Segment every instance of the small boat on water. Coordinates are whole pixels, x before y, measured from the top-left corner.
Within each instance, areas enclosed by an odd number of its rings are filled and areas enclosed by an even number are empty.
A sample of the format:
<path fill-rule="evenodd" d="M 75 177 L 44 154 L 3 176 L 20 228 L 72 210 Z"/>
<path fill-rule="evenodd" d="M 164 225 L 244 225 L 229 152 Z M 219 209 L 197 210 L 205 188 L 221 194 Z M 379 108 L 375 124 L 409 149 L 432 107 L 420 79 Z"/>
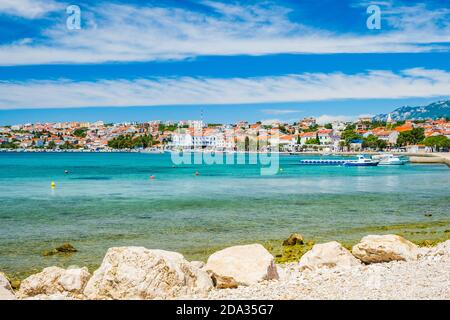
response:
<path fill-rule="evenodd" d="M 343 166 L 376 166 L 380 163 L 379 162 L 378 160 L 374 160 L 370 157 L 365 155 L 357 155 L 357 160 L 349 160 L 343 164 L 345 165 Z"/>
<path fill-rule="evenodd" d="M 379 160 L 379 165 L 403 165 L 408 161 L 402 158 L 398 156 L 394 156 L 393 154 L 384 154 L 382 155 L 374 156 L 375 159 Z"/>

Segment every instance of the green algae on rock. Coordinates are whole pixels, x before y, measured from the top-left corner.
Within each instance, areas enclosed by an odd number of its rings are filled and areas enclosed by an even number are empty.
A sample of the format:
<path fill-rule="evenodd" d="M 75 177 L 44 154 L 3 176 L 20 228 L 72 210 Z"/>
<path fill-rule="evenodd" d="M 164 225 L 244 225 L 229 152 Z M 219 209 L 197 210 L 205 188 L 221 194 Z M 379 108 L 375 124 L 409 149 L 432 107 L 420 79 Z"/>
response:
<path fill-rule="evenodd" d="M 289 238 L 283 241 L 283 246 L 291 246 L 299 244 L 300 245 L 304 244 L 304 239 L 302 235 L 298 233 L 294 233 L 290 235 Z"/>
<path fill-rule="evenodd" d="M 60 253 L 66 254 L 73 253 L 77 252 L 78 250 L 74 248 L 71 244 L 67 243 L 64 243 L 63 245 L 56 247 L 56 248 L 49 251 L 45 251 L 43 252 L 43 256 L 51 256 Z"/>

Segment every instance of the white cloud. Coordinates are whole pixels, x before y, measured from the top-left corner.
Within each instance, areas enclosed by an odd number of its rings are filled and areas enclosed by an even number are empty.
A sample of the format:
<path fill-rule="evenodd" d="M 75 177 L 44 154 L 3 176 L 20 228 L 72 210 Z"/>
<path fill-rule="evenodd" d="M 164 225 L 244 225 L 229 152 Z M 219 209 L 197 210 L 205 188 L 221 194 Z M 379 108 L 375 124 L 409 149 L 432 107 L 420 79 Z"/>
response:
<path fill-rule="evenodd" d="M 450 95 L 450 72 L 417 68 L 396 73 L 389 71 L 373 71 L 355 74 L 331 73 L 309 73 L 293 75 L 247 78 L 209 78 L 183 77 L 136 79 L 132 80 L 102 80 L 94 82 L 76 82 L 68 80 L 52 81 L 0 81 L 0 105 L 2 109 L 20 108 L 114 106 L 145 106 L 201 104 L 225 104 L 320 101 L 344 99 L 374 99 L 445 96 Z"/>
<path fill-rule="evenodd" d="M 346 33 L 346 34 L 314 28 L 289 19 L 290 10 L 276 5 L 271 5 L 266 2 L 256 5 L 233 5 L 208 1 L 203 3 L 209 8 L 209 13 L 166 7 L 136 7 L 129 5 L 105 4 L 82 8 L 82 30 L 67 30 L 63 24 L 54 25 L 33 42 L 21 44 L 17 41 L 0 46 L 0 65 L 52 64 L 57 63 L 91 63 L 180 59 L 202 55 L 259 55 L 283 53 L 362 53 L 385 52 L 421 52 L 435 50 L 447 50 L 444 44 L 450 43 L 450 26 L 447 22 L 449 15 L 445 9 L 430 11 L 424 6 L 405 7 L 401 10 L 392 8 L 386 11 L 386 20 L 393 29 L 366 35 Z M 413 23 L 412 17 L 428 17 L 424 19 L 418 19 L 418 24 Z M 365 16 L 361 16 L 361 25 L 365 26 Z M 17 12 L 26 13 L 17 6 Z M 39 15 L 40 11 L 28 15 Z M 23 0 L 26 4 L 32 0 Z"/>
<path fill-rule="evenodd" d="M 437 34 L 448 32 L 449 25 L 448 20 L 450 16 L 450 8 L 436 8 L 432 10 L 428 10 L 426 5 L 423 2 L 412 6 L 399 6 L 397 7 L 392 4 L 387 5 L 387 7 L 382 10 L 383 19 L 387 22 L 389 26 L 407 31 L 416 31 L 423 30 Z M 438 25 L 443 24 L 443 28 Z"/>
<path fill-rule="evenodd" d="M 336 122 L 353 122 L 358 119 L 364 117 L 372 117 L 375 115 L 369 114 L 349 115 L 332 115 L 324 114 L 317 117 L 315 117 L 318 124 L 324 125 L 324 124 Z"/>
<path fill-rule="evenodd" d="M 264 125 L 272 125 L 280 123 L 282 123 L 286 122 L 279 119 L 265 119 L 261 121 L 261 124 Z"/>
<path fill-rule="evenodd" d="M 261 112 L 265 113 L 263 114 L 274 115 L 280 115 L 293 114 L 302 112 L 301 110 L 291 109 L 262 109 Z"/>
<path fill-rule="evenodd" d="M 5 14 L 31 19 L 40 18 L 46 15 L 47 13 L 64 8 L 63 5 L 53 0 L 0 0 L 0 14 Z"/>
<path fill-rule="evenodd" d="M 321 125 L 329 123 L 338 122 L 350 122 L 355 120 L 360 116 L 352 115 L 321 115 L 317 117 L 316 118 L 317 123 L 321 124 Z"/>

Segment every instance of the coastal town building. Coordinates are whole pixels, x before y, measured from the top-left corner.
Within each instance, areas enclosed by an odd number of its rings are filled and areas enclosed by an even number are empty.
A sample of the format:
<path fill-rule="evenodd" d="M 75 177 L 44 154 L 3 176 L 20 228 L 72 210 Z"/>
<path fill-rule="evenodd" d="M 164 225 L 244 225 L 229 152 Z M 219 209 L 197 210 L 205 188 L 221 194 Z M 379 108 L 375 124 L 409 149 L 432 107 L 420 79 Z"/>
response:
<path fill-rule="evenodd" d="M 308 129 L 309 127 L 314 126 L 317 124 L 317 120 L 315 118 L 311 117 L 307 117 L 299 121 L 299 127 L 304 129 Z"/>
<path fill-rule="evenodd" d="M 313 139 L 316 139 L 317 135 L 317 133 L 315 132 L 304 132 L 300 134 L 300 144 L 303 145 L 307 144 L 307 142 Z"/>
<path fill-rule="evenodd" d="M 394 129 L 395 131 L 400 132 L 410 131 L 417 126 L 413 123 L 414 122 L 407 120 L 409 121 L 404 121 L 406 122 L 402 125 L 398 126 L 395 128 Z"/>
<path fill-rule="evenodd" d="M 323 129 L 317 131 L 317 136 L 319 140 L 319 144 L 324 145 L 330 145 L 332 142 L 332 138 L 333 130 L 331 129 Z"/>
<path fill-rule="evenodd" d="M 370 127 L 371 119 L 370 117 L 360 117 L 357 122 L 356 125 L 356 130 L 366 130 Z"/>
<path fill-rule="evenodd" d="M 239 148 L 269 150 L 275 145 L 279 145 L 281 151 L 292 151 L 317 149 L 331 151 L 354 150 L 362 150 L 365 139 L 377 139 L 384 142 L 387 148 L 396 148 L 400 136 L 416 128 L 421 128 L 425 138 L 442 136 L 450 139 L 450 121 L 446 119 L 398 122 L 390 121 L 390 123 L 370 122 L 368 118 L 360 118 L 355 123 L 338 121 L 325 125 L 319 125 L 315 119 L 310 117 L 293 124 L 270 121 L 270 124 L 263 121 L 252 123 L 241 121 L 234 124 L 207 124 L 201 120 L 163 121 L 156 120 L 140 123 L 121 123 L 107 124 L 102 121 L 90 122 L 74 122 L 22 124 L 16 124 L 9 126 L 0 126 L 0 150 L 10 149 L 45 150 L 63 149 L 69 150 L 102 151 L 111 151 L 115 149 L 109 145 L 111 141 L 125 137 L 132 139 L 151 137 L 151 146 L 164 150 L 169 149 L 180 150 L 202 149 L 224 151 L 233 151 Z M 403 150 L 429 150 L 420 144 L 411 145 L 407 143 Z M 345 137 L 344 133 L 348 136 L 349 127 L 354 133 L 350 140 Z M 131 148 L 142 149 L 142 144 L 137 144 Z"/>
<path fill-rule="evenodd" d="M 376 136 L 379 139 L 384 141 L 390 145 L 394 145 L 398 142 L 397 141 L 399 134 L 399 132 L 395 130 L 388 130 L 382 127 L 379 127 L 372 130 L 366 131 L 363 135 L 364 139 L 372 135 Z"/>

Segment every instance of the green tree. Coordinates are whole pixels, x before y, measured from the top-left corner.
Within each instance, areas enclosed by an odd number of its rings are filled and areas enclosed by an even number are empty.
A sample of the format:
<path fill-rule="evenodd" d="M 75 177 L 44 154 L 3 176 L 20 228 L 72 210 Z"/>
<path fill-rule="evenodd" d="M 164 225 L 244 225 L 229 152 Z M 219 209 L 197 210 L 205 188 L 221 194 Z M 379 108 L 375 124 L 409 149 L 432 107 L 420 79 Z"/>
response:
<path fill-rule="evenodd" d="M 364 138 L 363 139 L 362 147 L 365 148 L 369 148 L 373 149 L 377 148 L 377 143 L 378 139 L 377 137 L 373 135 L 369 135 L 368 137 Z"/>
<path fill-rule="evenodd" d="M 152 146 L 154 142 L 153 137 L 150 135 L 140 136 L 135 138 L 131 135 L 120 135 L 108 141 L 108 146 L 114 149 L 123 149 L 142 148 L 146 148 Z"/>
<path fill-rule="evenodd" d="M 3 142 L 5 143 L 0 143 L 0 149 L 17 149 L 18 147 L 15 143 L 11 142 Z"/>
<path fill-rule="evenodd" d="M 317 143 L 315 142 L 317 142 L 315 138 L 313 139 L 309 139 L 305 141 L 305 145 L 312 145 Z"/>
<path fill-rule="evenodd" d="M 75 130 L 74 129 L 73 135 L 77 137 L 84 138 L 85 138 L 87 134 L 86 131 L 87 133 L 87 128 L 79 128 Z"/>
<path fill-rule="evenodd" d="M 400 146 L 404 146 L 409 144 L 412 139 L 410 131 L 403 131 L 405 132 L 400 132 L 400 133 L 397 139 L 397 145 Z"/>
<path fill-rule="evenodd" d="M 424 129 L 422 128 L 413 128 L 412 130 L 401 132 L 397 140 L 397 145 L 402 146 L 414 144 L 417 144 L 423 141 L 425 137 L 424 134 Z"/>
<path fill-rule="evenodd" d="M 356 128 L 356 124 L 348 124 L 345 129 L 344 131 L 354 131 Z"/>
<path fill-rule="evenodd" d="M 250 141 L 248 136 L 245 137 L 244 147 L 246 152 L 250 151 L 249 150 Z"/>
<path fill-rule="evenodd" d="M 405 121 L 403 120 L 399 121 L 398 120 L 395 124 L 394 123 L 392 127 L 395 128 L 401 126 L 405 124 Z"/>
<path fill-rule="evenodd" d="M 359 139 L 361 139 L 361 135 L 353 131 L 355 129 L 347 129 L 342 133 L 341 137 L 344 141 L 345 140 L 346 145 L 349 145 L 351 141 Z"/>
<path fill-rule="evenodd" d="M 282 134 L 288 134 L 289 132 L 289 130 L 283 125 L 279 125 L 279 129 Z"/>
<path fill-rule="evenodd" d="M 120 135 L 108 141 L 108 146 L 114 149 L 124 149 L 131 148 L 133 147 L 132 140 L 132 136 L 130 135 Z"/>
<path fill-rule="evenodd" d="M 320 144 L 320 140 L 317 134 L 316 133 L 316 137 L 314 139 L 310 139 L 305 142 L 305 144 L 311 145 L 309 144 L 318 145 Z"/>
<path fill-rule="evenodd" d="M 174 131 L 178 128 L 177 125 L 167 125 L 160 123 L 158 127 L 158 129 L 160 132 L 169 131 Z"/>
<path fill-rule="evenodd" d="M 411 132 L 413 140 L 412 142 L 415 144 L 422 142 L 425 138 L 424 132 L 424 128 L 415 128 L 411 130 Z"/>
<path fill-rule="evenodd" d="M 56 147 L 56 145 L 54 141 L 53 140 L 49 142 L 47 148 L 50 149 L 55 149 Z"/>
<path fill-rule="evenodd" d="M 373 135 L 369 135 L 368 137 L 364 138 L 363 139 L 362 147 L 364 148 L 368 148 L 381 150 L 387 147 L 387 145 L 386 141 L 382 140 L 377 137 Z"/>
<path fill-rule="evenodd" d="M 59 147 L 59 149 L 63 150 L 76 149 L 76 147 L 68 141 L 67 140 L 64 144 Z"/>
<path fill-rule="evenodd" d="M 387 142 L 384 140 L 378 139 L 377 142 L 377 148 L 380 150 L 382 150 L 386 148 L 387 146 Z"/>
<path fill-rule="evenodd" d="M 387 123 L 383 121 L 378 121 L 380 120 L 376 121 L 375 121 L 371 123 L 370 128 L 373 129 L 380 127 L 386 127 L 387 125 Z"/>
<path fill-rule="evenodd" d="M 434 149 L 440 150 L 441 149 L 450 148 L 450 139 L 449 139 L 445 136 L 442 135 L 438 136 L 431 136 L 426 138 L 423 142 L 425 145 Z"/>
<path fill-rule="evenodd" d="M 311 125 L 310 125 L 308 129 L 303 130 L 303 132 L 314 132 L 318 130 L 318 126 L 317 124 L 313 124 Z"/>
<path fill-rule="evenodd" d="M 327 129 L 332 129 L 332 124 L 330 123 L 328 123 L 323 126 Z"/>
<path fill-rule="evenodd" d="M 150 147 L 153 145 L 154 141 L 152 136 L 150 135 L 144 135 L 146 136 L 141 136 L 136 138 L 132 140 L 132 143 L 133 147 L 138 147 L 145 148 Z"/>

